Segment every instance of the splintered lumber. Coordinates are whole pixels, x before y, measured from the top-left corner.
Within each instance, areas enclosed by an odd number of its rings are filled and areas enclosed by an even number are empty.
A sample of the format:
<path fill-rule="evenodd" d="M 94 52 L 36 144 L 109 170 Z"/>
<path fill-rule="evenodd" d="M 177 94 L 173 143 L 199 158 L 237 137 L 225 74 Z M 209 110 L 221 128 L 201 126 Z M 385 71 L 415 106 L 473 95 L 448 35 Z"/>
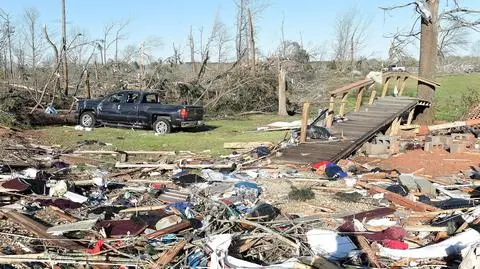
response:
<path fill-rule="evenodd" d="M 176 168 L 202 169 L 208 169 L 206 168 L 215 169 L 229 169 L 233 167 L 233 163 L 225 164 L 176 164 L 154 163 L 147 163 L 141 164 L 129 163 L 125 163 L 117 162 L 115 165 L 116 168 L 156 168 L 162 170 L 172 170 Z"/>
<path fill-rule="evenodd" d="M 384 198 L 390 201 L 395 204 L 412 210 L 421 212 L 426 211 L 438 211 L 439 209 L 435 207 L 419 202 L 413 201 L 393 192 L 391 192 L 380 187 L 368 184 L 361 182 L 357 182 L 357 185 L 369 190 L 370 192 L 377 193 L 384 193 Z"/>
<path fill-rule="evenodd" d="M 186 220 L 181 221 L 181 222 L 168 227 L 157 231 L 147 235 L 148 240 L 149 239 L 153 239 L 161 236 L 166 234 L 175 233 L 185 229 L 189 228 L 191 225 L 190 221 Z"/>
<path fill-rule="evenodd" d="M 124 209 L 120 210 L 119 213 L 123 213 L 140 212 L 152 211 L 164 209 L 169 205 L 160 205 L 158 206 L 152 206 L 136 207 Z"/>
<path fill-rule="evenodd" d="M 253 149 L 262 146 L 268 147 L 272 147 L 275 145 L 271 142 L 228 142 L 224 143 L 224 148 L 227 149 Z"/>
<path fill-rule="evenodd" d="M 4 255 L 0 256 L 0 264 L 9 264 L 31 262 L 39 262 L 59 264 L 95 265 L 107 265 L 112 266 L 117 265 L 121 266 L 139 264 L 144 264 L 148 261 L 141 259 L 136 260 L 129 258 L 124 258 L 100 255 L 94 255 L 73 256 L 59 255 L 54 253 L 50 253 L 45 252 L 45 253 L 22 254 L 20 255 Z"/>
<path fill-rule="evenodd" d="M 46 232 L 47 228 L 46 226 L 42 224 L 37 222 L 30 218 L 20 213 L 18 213 L 12 210 L 7 211 L 0 211 L 0 214 L 12 221 L 24 227 L 25 229 L 50 242 L 54 245 L 60 247 L 71 250 L 82 250 L 85 248 L 79 245 L 72 240 L 62 236 L 55 236 L 50 234 Z"/>
<path fill-rule="evenodd" d="M 365 237 L 360 235 L 357 235 L 356 238 L 360 246 L 360 248 L 367 256 L 368 261 L 371 263 L 373 268 L 383 268 L 379 262 L 373 250 Z"/>
<path fill-rule="evenodd" d="M 184 239 L 179 242 L 173 246 L 168 248 L 167 251 L 163 252 L 159 258 L 157 259 L 156 264 L 162 268 L 170 263 L 186 245 L 187 241 L 188 240 Z"/>

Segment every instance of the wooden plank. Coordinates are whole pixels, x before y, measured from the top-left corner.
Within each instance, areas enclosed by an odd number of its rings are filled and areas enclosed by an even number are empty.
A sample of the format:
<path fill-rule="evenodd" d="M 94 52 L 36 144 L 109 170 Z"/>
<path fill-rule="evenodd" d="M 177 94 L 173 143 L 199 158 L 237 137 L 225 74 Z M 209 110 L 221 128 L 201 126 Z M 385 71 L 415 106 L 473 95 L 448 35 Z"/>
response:
<path fill-rule="evenodd" d="M 341 100 L 341 104 L 339 112 L 339 115 L 343 117 L 345 113 L 345 106 L 347 102 L 348 94 L 348 92 L 347 92 L 343 94 L 343 96 Z"/>
<path fill-rule="evenodd" d="M 185 246 L 189 240 L 185 239 L 181 240 L 181 241 L 170 247 L 164 252 L 161 255 L 156 261 L 156 265 L 161 267 L 159 268 L 163 268 L 171 262 Z"/>
<path fill-rule="evenodd" d="M 71 240 L 63 236 L 55 236 L 50 234 L 46 232 L 47 228 L 46 226 L 42 224 L 37 222 L 30 218 L 20 213 L 14 212 L 16 211 L 10 210 L 6 211 L 0 210 L 1 214 L 10 220 L 20 225 L 29 231 L 37 235 L 42 238 L 44 238 L 55 246 L 71 250 L 75 250 L 77 251 L 86 249 L 84 247 L 74 242 L 73 239 Z"/>
<path fill-rule="evenodd" d="M 365 88 L 366 87 L 360 87 L 357 94 L 356 100 L 355 107 L 354 111 L 357 112 L 358 112 L 362 103 L 363 95 Z"/>
<path fill-rule="evenodd" d="M 356 235 L 357 242 L 359 243 L 360 247 L 360 248 L 367 256 L 368 261 L 369 261 L 373 268 L 383 268 L 383 267 L 380 263 L 377 258 L 374 250 L 373 250 L 365 237 L 361 235 Z"/>
<path fill-rule="evenodd" d="M 330 94 L 333 95 L 339 94 L 350 91 L 351 90 L 357 88 L 369 86 L 375 83 L 374 82 L 374 81 L 370 79 L 363 79 L 365 80 L 358 81 L 344 86 L 335 90 L 330 91 Z"/>
<path fill-rule="evenodd" d="M 377 93 L 377 86 L 375 84 L 371 86 L 370 85 L 369 90 L 370 88 L 372 89 L 368 104 L 370 105 L 373 104 L 374 101 Z"/>
<path fill-rule="evenodd" d="M 307 127 L 309 115 L 309 111 L 310 103 L 307 102 L 303 104 L 302 113 L 301 126 L 300 143 L 305 143 L 306 139 Z"/>
<path fill-rule="evenodd" d="M 407 81 L 408 77 L 406 76 L 405 76 L 401 85 L 401 87 L 399 91 L 399 96 L 402 96 L 407 83 Z"/>
<path fill-rule="evenodd" d="M 384 80 L 382 93 L 381 96 L 382 98 L 385 97 L 388 90 L 388 86 L 390 81 L 390 77 L 386 77 Z"/>
<path fill-rule="evenodd" d="M 429 211 L 437 211 L 440 209 L 423 203 L 410 200 L 398 194 L 389 191 L 379 187 L 361 182 L 357 182 L 357 185 L 369 190 L 370 192 L 377 193 L 384 193 L 384 198 L 396 204 L 412 210 L 420 212 Z"/>
<path fill-rule="evenodd" d="M 335 95 L 331 95 L 330 98 L 329 104 L 329 108 L 327 112 L 326 123 L 326 127 L 329 128 L 331 127 L 333 120 L 334 113 L 335 99 Z"/>
<path fill-rule="evenodd" d="M 415 111 L 415 108 L 413 108 L 409 113 L 406 125 L 411 125 L 412 123 Z"/>
<path fill-rule="evenodd" d="M 181 221 L 181 222 L 168 227 L 157 231 L 147 235 L 146 237 L 149 239 L 153 239 L 161 236 L 166 234 L 175 233 L 181 231 L 190 227 L 191 225 L 190 221 L 186 220 Z"/>

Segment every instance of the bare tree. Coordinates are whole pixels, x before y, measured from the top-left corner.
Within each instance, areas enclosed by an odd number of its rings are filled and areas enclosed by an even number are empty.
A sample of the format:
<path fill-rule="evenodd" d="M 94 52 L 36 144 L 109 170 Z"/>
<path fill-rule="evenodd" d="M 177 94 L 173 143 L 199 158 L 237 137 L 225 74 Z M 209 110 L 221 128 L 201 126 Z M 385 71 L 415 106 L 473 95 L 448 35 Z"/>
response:
<path fill-rule="evenodd" d="M 357 55 L 363 46 L 367 36 L 367 30 L 370 24 L 370 20 L 362 16 L 358 9 L 353 8 L 337 17 L 335 25 L 335 37 L 333 45 L 335 62 L 336 62 L 338 70 L 344 72 L 349 65 L 353 69 Z"/>
<path fill-rule="evenodd" d="M 381 8 L 387 12 L 396 9 L 410 6 L 414 6 L 416 11 L 420 16 L 413 24 L 409 32 L 398 34 L 404 37 L 417 38 L 420 34 L 420 50 L 419 75 L 432 80 L 436 78 L 438 56 L 443 54 L 448 47 L 458 46 L 459 42 L 455 41 L 463 36 L 460 29 L 473 29 L 478 31 L 480 26 L 480 20 L 471 17 L 471 14 L 475 14 L 480 13 L 480 11 L 462 7 L 460 0 L 453 0 L 453 7 L 446 6 L 445 10 L 439 13 L 440 0 L 416 0 L 416 1 L 396 6 Z M 431 86 L 419 81 L 417 95 L 421 99 L 432 102 L 436 90 Z M 418 121 L 424 123 L 431 123 L 433 120 L 433 109 L 427 107 L 418 118 Z M 417 23 L 420 19 L 420 29 L 418 29 Z"/>
<path fill-rule="evenodd" d="M 248 46 L 246 42 L 247 38 L 247 12 L 248 0 L 240 0 L 237 2 L 235 2 L 237 7 L 236 30 L 236 45 L 235 43 L 236 55 L 238 61 L 244 54 Z"/>
<path fill-rule="evenodd" d="M 193 35 L 193 30 L 191 25 L 190 27 L 190 31 L 188 39 L 189 39 L 190 55 L 190 60 L 192 67 L 192 69 L 193 73 L 197 73 L 197 70 L 195 60 L 195 43 Z"/>
<path fill-rule="evenodd" d="M 13 27 L 11 24 L 11 19 L 10 14 L 9 14 L 2 9 L 0 9 L 0 18 L 3 22 L 2 23 L 2 32 L 5 39 L 6 44 L 5 49 L 8 53 L 9 61 L 9 69 L 10 77 L 13 77 L 13 66 L 12 45 L 12 39 L 14 32 L 15 32 Z M 7 53 L 5 53 L 5 63 L 6 61 L 6 57 Z"/>
<path fill-rule="evenodd" d="M 34 75 L 34 79 L 37 80 L 35 75 L 37 66 L 43 55 L 44 40 L 41 35 L 41 32 L 39 22 L 38 23 L 39 13 L 36 8 L 26 8 L 24 11 L 24 16 L 26 27 L 25 39 L 30 52 L 29 59 L 30 64 L 32 71 Z"/>
<path fill-rule="evenodd" d="M 250 9 L 248 9 L 248 30 L 249 58 L 250 56 L 252 70 L 255 71 L 256 58 L 255 43 L 255 32 L 254 27 L 252 14 Z"/>
<path fill-rule="evenodd" d="M 214 44 L 216 47 L 216 52 L 218 64 L 224 61 L 229 53 L 229 51 L 230 47 L 229 47 L 228 43 L 232 40 L 228 32 L 228 30 L 226 26 L 221 20 L 219 16 L 219 15 L 218 11 L 217 13 L 212 31 L 214 32 L 213 37 L 214 35 Z"/>
<path fill-rule="evenodd" d="M 64 91 L 64 96 L 68 96 L 68 73 L 67 52 L 67 43 L 66 22 L 66 13 L 65 0 L 62 0 L 62 53 L 63 73 L 63 79 L 64 85 L 63 83 Z"/>
<path fill-rule="evenodd" d="M 49 35 L 45 24 L 43 28 L 43 33 L 45 38 L 47 42 L 51 47 L 54 53 L 55 61 L 53 65 L 54 71 L 54 76 L 55 80 L 54 84 L 55 89 L 54 90 L 55 92 L 59 92 L 60 88 L 60 82 L 59 77 L 61 76 L 57 73 L 58 67 L 60 63 L 60 51 L 57 46 L 52 40 Z"/>

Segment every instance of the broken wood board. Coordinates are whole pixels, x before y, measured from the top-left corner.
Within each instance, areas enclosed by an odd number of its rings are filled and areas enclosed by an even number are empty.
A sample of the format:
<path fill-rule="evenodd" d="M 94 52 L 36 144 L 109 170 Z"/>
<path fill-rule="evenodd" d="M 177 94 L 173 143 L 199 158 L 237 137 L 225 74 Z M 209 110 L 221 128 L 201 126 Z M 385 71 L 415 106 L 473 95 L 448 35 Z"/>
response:
<path fill-rule="evenodd" d="M 224 143 L 224 148 L 229 149 L 253 149 L 261 146 L 270 147 L 274 147 L 274 143 L 270 142 L 228 142 Z"/>
<path fill-rule="evenodd" d="M 362 182 L 357 182 L 357 185 L 369 190 L 370 192 L 377 193 L 384 193 L 384 198 L 394 203 L 394 204 L 408 208 L 414 211 L 421 211 L 419 212 L 428 211 L 437 211 L 440 209 L 423 203 L 410 200 L 398 194 L 389 191 L 374 185 L 366 184 Z"/>
<path fill-rule="evenodd" d="M 20 213 L 10 210 L 6 211 L 0 210 L 0 214 L 12 221 L 20 225 L 29 231 L 45 239 L 50 242 L 56 246 L 61 247 L 66 249 L 79 251 L 84 249 L 84 247 L 76 243 L 72 240 L 68 240 L 68 238 L 61 236 L 55 236 L 48 233 L 46 231 L 48 227 L 42 224 L 37 222 L 30 218 Z"/>
<path fill-rule="evenodd" d="M 189 240 L 185 239 L 184 239 L 179 242 L 173 246 L 169 247 L 166 251 L 162 253 L 160 257 L 157 260 L 155 265 L 160 266 L 160 268 L 163 268 L 171 262 L 185 246 Z"/>
<path fill-rule="evenodd" d="M 125 163 L 117 162 L 115 165 L 116 168 L 155 168 L 163 170 L 172 170 L 176 168 L 199 169 L 229 169 L 233 167 L 233 163 L 227 164 L 181 164 L 183 165 L 176 164 L 154 163 L 145 163 L 141 164 L 129 163 Z"/>
<path fill-rule="evenodd" d="M 63 224 L 47 228 L 46 232 L 50 234 L 59 235 L 60 235 L 67 232 L 78 231 L 84 231 L 91 230 L 94 226 L 97 221 L 97 219 L 93 219 L 89 220 L 84 220 L 72 223 Z"/>

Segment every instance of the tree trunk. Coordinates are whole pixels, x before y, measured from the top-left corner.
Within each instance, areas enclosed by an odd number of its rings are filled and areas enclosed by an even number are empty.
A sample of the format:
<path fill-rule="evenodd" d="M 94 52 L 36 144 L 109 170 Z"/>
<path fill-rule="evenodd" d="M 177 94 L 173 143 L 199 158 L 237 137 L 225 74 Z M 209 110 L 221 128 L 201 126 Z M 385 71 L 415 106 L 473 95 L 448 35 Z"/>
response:
<path fill-rule="evenodd" d="M 278 102 L 278 115 L 282 116 L 286 116 L 287 115 L 286 98 L 286 72 L 282 67 L 279 72 L 279 83 Z"/>
<path fill-rule="evenodd" d="M 194 74 L 197 74 L 197 70 L 195 60 L 195 46 L 193 37 L 193 33 L 192 26 L 190 28 L 189 40 L 190 52 L 190 61 L 192 65 L 192 70 Z"/>
<path fill-rule="evenodd" d="M 243 27 L 244 15 L 244 0 L 240 0 L 240 5 L 239 10 L 237 16 L 237 24 L 236 43 L 236 50 L 237 62 L 241 57 L 243 52 L 242 49 L 242 45 L 243 41 L 242 38 L 243 30 L 242 32 Z"/>
<path fill-rule="evenodd" d="M 84 71 L 86 72 L 85 75 L 85 95 L 87 99 L 91 99 L 91 91 L 90 86 L 89 73 L 88 69 Z"/>
<path fill-rule="evenodd" d="M 13 64 L 12 49 L 11 40 L 11 36 L 10 21 L 8 21 L 7 24 L 7 29 L 8 45 L 9 53 L 10 71 L 10 77 L 13 78 Z"/>
<path fill-rule="evenodd" d="M 67 55 L 67 51 L 66 30 L 66 19 L 65 4 L 65 0 L 62 0 L 62 48 L 63 74 L 63 78 L 64 86 L 63 84 L 64 95 L 68 97 L 68 70 Z"/>
<path fill-rule="evenodd" d="M 436 79 L 437 57 L 437 44 L 438 40 L 437 21 L 439 0 L 429 0 L 428 5 L 432 15 L 431 23 L 423 19 L 422 18 L 421 29 L 420 51 L 419 72 L 419 76 L 432 80 Z M 433 102 L 435 91 L 435 87 L 423 83 L 419 81 L 417 88 L 417 97 L 422 100 Z M 429 124 L 433 122 L 434 116 L 432 107 L 427 107 L 417 118 L 417 122 L 424 124 Z"/>
<path fill-rule="evenodd" d="M 248 9 L 249 35 L 249 50 L 250 50 L 249 54 L 251 61 L 251 66 L 254 73 L 255 71 L 256 57 L 255 52 L 255 48 L 254 29 L 253 20 L 252 15 L 250 9 Z"/>

